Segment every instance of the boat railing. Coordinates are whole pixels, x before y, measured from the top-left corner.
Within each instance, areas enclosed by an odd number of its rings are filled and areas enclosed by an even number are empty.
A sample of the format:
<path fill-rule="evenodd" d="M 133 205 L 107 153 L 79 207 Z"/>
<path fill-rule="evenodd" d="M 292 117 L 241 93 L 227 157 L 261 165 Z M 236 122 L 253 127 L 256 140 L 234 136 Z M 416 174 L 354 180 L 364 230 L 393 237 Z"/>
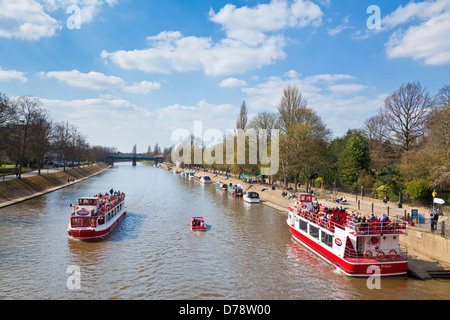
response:
<path fill-rule="evenodd" d="M 321 212 L 315 213 L 303 208 L 304 209 L 296 210 L 296 213 L 306 219 L 332 232 L 334 232 L 336 228 L 346 230 L 356 235 L 365 235 L 388 234 L 406 234 L 406 228 L 407 224 L 404 220 L 394 219 L 382 222 L 378 221 L 361 222 L 357 222 L 350 219 L 348 220 L 338 220 L 333 215 L 329 218 Z"/>
<path fill-rule="evenodd" d="M 345 226 L 347 230 L 351 233 L 358 235 L 365 235 L 388 234 L 406 234 L 406 230 L 407 222 L 397 219 L 391 219 L 393 220 L 381 221 L 375 220 L 377 221 L 360 222 L 349 220 L 345 222 Z"/>

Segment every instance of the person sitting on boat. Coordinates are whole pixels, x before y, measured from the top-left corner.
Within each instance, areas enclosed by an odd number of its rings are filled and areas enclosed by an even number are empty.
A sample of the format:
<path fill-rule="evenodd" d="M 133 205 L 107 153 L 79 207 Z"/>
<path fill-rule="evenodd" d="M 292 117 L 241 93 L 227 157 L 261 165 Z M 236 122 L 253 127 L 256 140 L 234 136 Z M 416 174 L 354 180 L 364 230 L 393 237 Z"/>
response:
<path fill-rule="evenodd" d="M 388 219 L 389 218 L 385 215 L 387 214 L 383 214 L 380 218 L 379 220 L 380 222 L 380 226 L 383 226 L 381 227 L 385 226 Z"/>

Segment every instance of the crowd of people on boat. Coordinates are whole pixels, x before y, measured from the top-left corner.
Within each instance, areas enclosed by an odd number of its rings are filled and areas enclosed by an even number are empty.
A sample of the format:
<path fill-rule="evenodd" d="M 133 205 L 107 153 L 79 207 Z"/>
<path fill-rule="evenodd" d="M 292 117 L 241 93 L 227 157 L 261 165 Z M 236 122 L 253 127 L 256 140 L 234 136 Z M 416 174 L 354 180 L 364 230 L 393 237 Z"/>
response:
<path fill-rule="evenodd" d="M 99 198 L 99 208 L 101 208 L 101 211 L 106 212 L 110 209 L 113 208 L 125 198 L 125 193 L 124 193 L 119 190 L 115 191 L 112 187 L 108 194 L 108 192 L 96 194 L 97 195 L 94 196 Z"/>
<path fill-rule="evenodd" d="M 373 231 L 391 231 L 397 229 L 404 228 L 398 225 L 397 221 L 390 219 L 385 213 L 379 217 L 376 217 L 372 212 L 372 216 L 362 215 L 358 212 L 348 212 L 341 206 L 339 207 L 329 208 L 320 204 L 316 197 L 312 202 L 312 210 L 301 210 L 300 214 L 309 220 L 333 231 L 335 226 L 348 227 L 353 229 L 359 233 L 369 233 Z"/>

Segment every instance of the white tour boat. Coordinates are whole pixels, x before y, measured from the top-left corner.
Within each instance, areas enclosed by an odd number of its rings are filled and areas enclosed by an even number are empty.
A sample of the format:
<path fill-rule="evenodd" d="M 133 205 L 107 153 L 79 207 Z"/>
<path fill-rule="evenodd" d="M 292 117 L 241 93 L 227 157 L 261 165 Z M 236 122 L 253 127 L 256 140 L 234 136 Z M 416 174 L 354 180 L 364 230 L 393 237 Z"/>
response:
<path fill-rule="evenodd" d="M 83 197 L 78 199 L 78 203 L 74 205 L 67 229 L 69 236 L 75 239 L 79 239 L 83 240 L 97 238 L 105 236 L 113 230 L 114 228 L 125 215 L 126 211 L 125 204 L 125 193 L 117 192 L 110 195 L 102 195 L 91 197 Z"/>

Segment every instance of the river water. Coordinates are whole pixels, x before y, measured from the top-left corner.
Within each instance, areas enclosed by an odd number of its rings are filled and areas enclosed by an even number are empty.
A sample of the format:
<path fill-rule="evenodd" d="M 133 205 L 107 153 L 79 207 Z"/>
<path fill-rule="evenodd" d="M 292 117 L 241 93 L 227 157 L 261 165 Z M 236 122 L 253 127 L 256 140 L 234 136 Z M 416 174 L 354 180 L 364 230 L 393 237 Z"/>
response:
<path fill-rule="evenodd" d="M 450 280 L 421 281 L 407 277 L 381 280 L 379 289 L 369 289 L 366 279 L 353 279 L 342 274 L 292 239 L 285 221 L 287 215 L 263 204 L 249 205 L 225 192 L 216 189 L 214 185 L 205 185 L 165 170 L 139 164 L 135 168 L 129 163 L 118 163 L 114 167 L 95 177 L 38 198 L 0 210 L 0 299 L 66 299 L 201 300 L 242 299 L 251 300 L 382 299 L 397 300 L 420 299 L 450 299 Z M 127 216 L 105 239 L 86 242 L 70 239 L 66 231 L 72 203 L 79 197 L 108 191 L 112 188 L 126 192 Z M 191 216 L 203 216 L 207 224 L 207 233 L 192 233 L 188 226 Z M 67 281 L 73 276 L 73 270 L 79 271 L 79 282 Z"/>

